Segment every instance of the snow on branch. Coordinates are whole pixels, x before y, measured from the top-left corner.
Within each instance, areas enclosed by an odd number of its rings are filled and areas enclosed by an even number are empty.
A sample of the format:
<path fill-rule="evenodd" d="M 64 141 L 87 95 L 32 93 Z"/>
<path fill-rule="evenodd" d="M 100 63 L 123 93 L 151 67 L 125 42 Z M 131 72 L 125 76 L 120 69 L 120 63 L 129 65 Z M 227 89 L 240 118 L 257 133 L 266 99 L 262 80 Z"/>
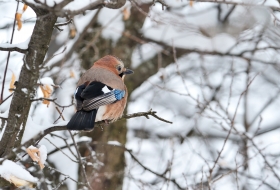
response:
<path fill-rule="evenodd" d="M 37 3 L 33 3 L 27 0 L 23 0 L 25 3 L 34 9 L 39 8 L 47 10 L 50 12 L 54 13 L 56 16 L 61 17 L 68 17 L 66 18 L 72 17 L 76 15 L 83 14 L 87 11 L 90 10 L 94 10 L 99 9 L 103 7 L 106 7 L 112 9 L 118 9 L 125 5 L 126 1 L 127 0 L 99 0 L 86 4 L 82 7 L 77 9 L 75 4 L 72 4 L 72 1 L 70 0 L 63 1 L 59 3 L 55 3 L 52 7 L 45 1 L 43 2 L 38 0 L 34 1 Z"/>
<path fill-rule="evenodd" d="M 27 49 L 23 49 L 18 47 L 13 46 L 14 44 L 0 44 L 0 51 L 16 51 L 22 53 L 26 53 L 27 51 Z M 12 45 L 10 46 L 8 45 Z"/>
<path fill-rule="evenodd" d="M 38 180 L 38 179 L 32 176 L 28 171 L 24 169 L 20 166 L 14 162 L 9 160 L 5 160 L 0 167 L 0 173 L 1 177 L 5 179 L 11 183 L 15 184 L 15 186 L 20 187 L 34 187 Z"/>
<path fill-rule="evenodd" d="M 0 43 L 0 51 L 16 51 L 22 53 L 26 53 L 28 50 L 28 46 L 30 39 L 29 37 L 25 42 L 20 43 L 16 44 L 2 43 Z"/>

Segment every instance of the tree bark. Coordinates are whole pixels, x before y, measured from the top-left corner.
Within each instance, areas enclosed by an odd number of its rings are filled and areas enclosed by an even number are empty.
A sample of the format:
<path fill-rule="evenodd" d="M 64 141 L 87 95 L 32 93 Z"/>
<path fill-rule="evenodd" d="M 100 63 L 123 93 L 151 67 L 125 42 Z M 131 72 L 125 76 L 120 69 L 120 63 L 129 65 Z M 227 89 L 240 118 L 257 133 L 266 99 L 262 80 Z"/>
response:
<path fill-rule="evenodd" d="M 25 55 L 23 64 L 19 79 L 16 83 L 16 89 L 15 89 L 10 108 L 7 123 L 7 125 L 2 138 L 0 142 L 0 158 L 9 155 L 12 151 L 16 144 L 20 144 L 23 133 L 26 124 L 31 103 L 30 99 L 34 97 L 38 86 L 37 83 L 39 76 L 39 72 L 43 65 L 43 61 L 46 54 L 51 37 L 54 25 L 57 19 L 55 15 L 51 14 L 47 11 L 40 9 L 33 8 L 37 15 L 37 19 L 28 47 L 28 51 Z"/>
<path fill-rule="evenodd" d="M 100 145 L 90 147 L 96 152 L 98 161 L 102 162 L 104 164 L 99 169 L 95 170 L 90 166 L 86 166 L 86 171 L 92 187 L 96 190 L 121 190 L 123 186 L 123 182 L 125 167 L 125 163 L 124 150 L 113 146 L 104 146 L 101 144 L 106 144 L 110 141 L 116 141 L 125 146 L 127 133 L 126 120 L 122 120 L 111 124 L 102 128 L 96 127 L 92 133 L 87 133 L 83 134 L 92 138 L 92 141 L 97 141 Z M 110 39 L 105 39 L 99 36 L 94 45 L 98 50 L 98 53 L 92 46 L 82 54 L 80 54 L 82 67 L 83 65 L 85 69 L 89 69 L 96 60 L 108 54 L 114 55 L 120 58 L 128 69 L 131 65 L 131 58 L 133 51 L 138 44 L 138 42 L 130 39 L 123 35 L 115 45 Z M 132 15 L 125 23 L 125 30 L 130 32 L 131 35 L 137 36 L 141 36 L 140 32 L 146 17 L 138 12 L 136 8 L 133 7 L 131 11 Z M 140 80 L 137 84 L 141 84 L 144 80 L 136 71 L 137 75 L 128 76 L 125 80 L 125 83 L 128 89 L 129 95 L 136 87 L 131 80 L 133 78 Z M 86 43 L 81 43 L 79 47 L 75 50 L 79 53 L 79 50 L 87 46 L 88 42 L 92 42 L 96 35 L 91 33 L 86 34 L 81 41 Z M 90 157 L 90 152 L 84 147 L 80 149 L 83 156 L 86 157 Z M 142 4 L 141 7 L 144 11 L 148 11 L 151 4 Z M 100 26 L 95 23 L 90 31 L 96 31 Z M 157 66 L 153 72 L 153 74 L 157 72 Z M 94 162 L 94 160 L 87 160 L 90 162 Z M 79 177 L 82 177 L 81 172 Z"/>

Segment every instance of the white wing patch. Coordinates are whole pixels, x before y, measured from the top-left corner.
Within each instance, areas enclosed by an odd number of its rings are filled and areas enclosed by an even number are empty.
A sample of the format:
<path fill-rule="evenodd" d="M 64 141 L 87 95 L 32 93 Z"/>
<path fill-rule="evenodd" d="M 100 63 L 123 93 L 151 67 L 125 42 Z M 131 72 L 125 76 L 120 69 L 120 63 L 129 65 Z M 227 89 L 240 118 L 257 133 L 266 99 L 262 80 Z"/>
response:
<path fill-rule="evenodd" d="M 78 86 L 75 91 L 74 96 L 75 96 L 78 91 L 78 87 L 79 88 Z"/>
<path fill-rule="evenodd" d="M 102 92 L 107 93 L 112 91 L 106 86 L 106 85 L 102 88 Z"/>

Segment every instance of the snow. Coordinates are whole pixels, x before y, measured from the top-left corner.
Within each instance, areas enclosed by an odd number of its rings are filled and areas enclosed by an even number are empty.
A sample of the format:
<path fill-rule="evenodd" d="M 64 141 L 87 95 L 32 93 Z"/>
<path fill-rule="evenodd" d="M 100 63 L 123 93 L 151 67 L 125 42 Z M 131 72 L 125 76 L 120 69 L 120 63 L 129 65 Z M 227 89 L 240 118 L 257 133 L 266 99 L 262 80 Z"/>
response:
<path fill-rule="evenodd" d="M 26 41 L 16 44 L 2 43 L 0 43 L 0 47 L 3 48 L 14 48 L 16 47 L 22 49 L 28 49 L 28 45 L 30 41 L 30 36 Z"/>
<path fill-rule="evenodd" d="M 131 94 L 128 106 L 128 113 L 147 111 L 151 109 L 157 111 L 157 115 L 174 123 L 171 125 L 158 120 L 150 116 L 149 120 L 144 117 L 140 117 L 127 120 L 128 129 L 127 136 L 127 141 L 125 145 L 110 139 L 107 144 L 122 146 L 132 150 L 134 155 L 146 166 L 159 173 L 163 173 L 170 164 L 170 177 L 176 179 L 183 187 L 194 184 L 203 180 L 207 181 L 208 169 L 207 163 L 211 167 L 223 145 L 224 139 L 230 126 L 230 121 L 237 109 L 234 128 L 241 133 L 245 132 L 244 123 L 245 115 L 251 124 L 250 130 L 245 133 L 248 137 L 255 137 L 254 141 L 265 154 L 278 154 L 280 129 L 257 137 L 253 136 L 257 130 L 278 125 L 280 97 L 276 96 L 279 92 L 279 82 L 278 63 L 280 59 L 279 52 L 272 50 L 264 50 L 243 54 L 248 58 L 252 58 L 272 62 L 277 64 L 265 64 L 251 61 L 252 68 L 248 77 L 257 76 L 249 87 L 246 111 L 243 97 L 238 108 L 237 105 L 240 95 L 246 88 L 248 63 L 244 59 L 228 56 L 223 57 L 190 52 L 178 58 L 176 63 L 166 63 L 170 65 L 160 69 Z M 256 45 L 254 40 L 261 34 L 265 38 L 257 45 L 258 49 L 274 45 L 279 45 L 278 29 L 272 24 L 271 11 L 260 6 L 250 7 L 236 6 L 227 23 L 222 25 L 217 19 L 218 12 L 216 3 L 202 3 L 194 2 L 192 7 L 187 1 L 165 0 L 172 7 L 162 12 L 162 6 L 158 3 L 147 10 L 148 14 L 141 29 L 143 37 L 150 38 L 176 48 L 184 48 L 194 50 L 238 54 L 245 50 L 254 50 Z M 74 16 L 74 21 L 77 28 L 77 33 L 74 39 L 68 39 L 69 26 L 60 27 L 65 30 L 57 33 L 55 41 L 59 48 L 55 53 L 60 53 L 66 47 L 65 52 L 56 56 L 47 63 L 48 70 L 44 70 L 38 82 L 50 85 L 59 84 L 61 88 L 55 88 L 53 96 L 60 105 L 70 105 L 77 81 L 82 72 L 78 52 L 71 53 L 70 57 L 66 57 L 85 27 L 95 15 L 97 11 L 88 11 L 83 15 Z M 32 104 L 22 140 L 22 144 L 49 127 L 66 125 L 75 111 L 75 107 L 71 106 L 64 109 L 63 114 L 65 121 L 59 120 L 54 124 L 59 115 L 51 102 L 48 108 L 39 101 Z M 145 184 L 149 184 L 148 189 L 163 189 L 169 190 L 177 188 L 163 182 L 152 173 L 145 170 L 131 159 L 129 154 L 125 152 L 126 162 L 124 189 L 134 190 L 145 189 Z M 266 189 L 258 184 L 262 180 L 273 185 L 278 189 L 277 183 L 256 149 L 248 142 L 248 153 L 250 157 L 248 175 L 262 179 L 257 182 L 244 176 L 239 177 L 240 189 L 243 184 L 250 184 L 249 189 Z M 100 31 L 103 38 L 112 40 L 113 45 L 117 43 L 125 29 L 125 23 L 122 19 L 122 10 L 111 10 L 103 7 L 98 17 L 98 23 L 102 26 L 95 31 L 86 31 L 94 34 Z M 235 170 L 237 164 L 243 163 L 243 157 L 240 152 L 240 136 L 233 131 L 218 162 L 218 166 Z M 132 50 L 131 67 L 137 69 L 141 66 L 141 63 L 163 53 L 165 47 L 152 42 L 141 44 Z M 0 30 L 0 47 L 18 47 L 26 49 L 34 23 L 23 23 L 22 31 L 15 31 L 14 45 L 7 44 L 10 38 L 11 30 Z M 48 160 L 53 163 L 58 170 L 78 180 L 78 164 L 74 163 L 59 151 L 48 156 Z M 22 55 L 12 51 L 5 87 L 9 86 L 12 71 L 18 78 L 22 63 Z M 6 2 L 1 5 L 0 20 L 0 27 L 12 22 L 16 3 Z M 47 156 L 47 150 L 52 151 L 59 147 L 65 146 L 64 140 L 57 137 L 48 135 L 47 137 L 55 146 L 45 139 L 40 142 L 44 160 Z M 229 175 L 211 184 L 213 189 L 236 189 L 234 185 L 235 178 Z M 87 0 L 82 2 L 75 0 L 63 9 L 77 10 L 92 1 Z M 8 117 L 10 99 L 0 106 L 1 117 Z M 23 21 L 35 20 L 35 15 L 30 7 L 23 15 Z M 67 131 L 53 132 L 65 139 L 68 144 L 73 143 Z M 80 138 L 75 135 L 76 142 L 91 142 L 92 139 L 84 136 Z M 263 2 L 267 6 L 280 6 L 276 0 L 268 0 Z M 230 9 L 232 5 L 222 5 L 222 19 Z M 74 182 L 67 180 L 68 188 L 72 190 L 77 189 Z M 275 165 L 275 170 L 279 174 L 277 160 L 269 158 L 269 162 Z M 0 52 L 0 63 L 6 60 L 7 52 Z M 270 99 L 274 101 L 264 109 L 259 116 L 258 113 Z M 68 149 L 63 149 L 64 153 L 73 159 L 76 159 Z M 61 1 L 47 0 L 47 4 L 51 6 Z M 36 98 L 42 97 L 41 90 L 37 90 Z M 11 94 L 5 88 L 4 98 Z M 250 3 L 261 3 L 264 1 L 244 1 Z M 69 77 L 72 70 L 75 74 L 75 78 Z M 0 64 L 0 72 L 4 70 L 4 64 Z M 60 59 L 64 62 L 54 66 Z M 207 104 L 205 111 L 200 107 Z M 214 93 L 214 89 L 219 87 L 221 89 Z M 212 101 L 212 94 L 215 94 L 215 101 Z M 274 15 L 279 18 L 279 12 Z M 129 2 L 124 6 L 131 6 Z M 173 56 L 171 49 L 169 56 Z M 61 19 L 57 22 L 66 22 Z M 74 146 L 70 149 L 75 152 Z M 181 76 L 176 72 L 181 71 Z M 4 135 L 2 130 L 0 136 Z M 263 29 L 268 26 L 267 30 Z"/>
<path fill-rule="evenodd" d="M 13 176 L 17 177 L 17 178 L 32 182 L 33 183 L 37 183 L 38 181 L 38 179 L 32 176 L 28 171 L 24 169 L 20 166 L 14 162 L 9 160 L 5 160 L 0 167 L 0 173 L 1 177 L 6 178 L 4 179 L 8 180 Z"/>
<path fill-rule="evenodd" d="M 85 136 L 83 136 L 79 138 L 79 142 L 91 142 L 92 140 L 92 138 Z"/>
<path fill-rule="evenodd" d="M 45 164 L 47 157 L 47 149 L 45 145 L 41 145 L 39 146 L 40 158 L 40 162 L 43 164 Z"/>
<path fill-rule="evenodd" d="M 42 77 L 44 78 L 40 78 L 38 82 L 39 82 L 45 85 L 51 85 L 49 86 L 54 85 L 53 79 L 50 77 Z"/>
<path fill-rule="evenodd" d="M 158 53 L 162 51 L 162 47 L 156 44 L 152 43 L 146 43 L 148 44 L 139 45 L 139 48 L 135 49 L 134 50 L 132 54 L 131 60 L 132 60 L 131 68 L 137 68 L 141 63 L 146 61 L 153 57 Z"/>
<path fill-rule="evenodd" d="M 0 113 L 0 117 L 7 118 L 8 118 L 8 111 L 3 112 L 5 113 Z"/>
<path fill-rule="evenodd" d="M 108 141 L 108 144 L 112 145 L 121 146 L 121 143 L 117 141 Z"/>
<path fill-rule="evenodd" d="M 103 9 L 102 9 L 98 17 L 98 23 L 103 27 L 102 32 L 102 37 L 112 39 L 115 44 L 122 35 L 122 33 L 124 29 L 124 23 L 122 20 L 122 15 L 123 17 L 121 10 L 117 10 L 105 8 Z"/>
<path fill-rule="evenodd" d="M 222 53 L 227 53 L 230 49 L 231 48 L 236 44 L 236 39 L 232 36 L 228 35 L 230 34 L 220 33 L 222 34 L 218 34 L 213 37 L 212 40 L 214 50 Z"/>

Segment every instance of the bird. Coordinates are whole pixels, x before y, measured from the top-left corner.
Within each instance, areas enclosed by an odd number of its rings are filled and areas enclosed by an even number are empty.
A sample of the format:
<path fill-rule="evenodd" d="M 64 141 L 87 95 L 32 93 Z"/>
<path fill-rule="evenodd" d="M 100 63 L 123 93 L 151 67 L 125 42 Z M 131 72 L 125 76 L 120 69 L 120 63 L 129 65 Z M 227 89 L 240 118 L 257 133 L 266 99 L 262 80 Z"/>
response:
<path fill-rule="evenodd" d="M 124 63 L 118 58 L 112 55 L 108 55 L 96 61 L 91 68 L 84 73 L 79 80 L 77 86 L 74 96 L 76 103 L 76 107 L 77 111 L 70 120 L 67 125 L 67 130 L 76 130 L 91 131 L 94 127 L 94 123 L 98 121 L 103 121 L 107 122 L 114 121 L 121 117 L 126 106 L 128 94 L 126 86 L 124 83 L 125 76 L 133 73 L 132 70 L 124 67 Z"/>

